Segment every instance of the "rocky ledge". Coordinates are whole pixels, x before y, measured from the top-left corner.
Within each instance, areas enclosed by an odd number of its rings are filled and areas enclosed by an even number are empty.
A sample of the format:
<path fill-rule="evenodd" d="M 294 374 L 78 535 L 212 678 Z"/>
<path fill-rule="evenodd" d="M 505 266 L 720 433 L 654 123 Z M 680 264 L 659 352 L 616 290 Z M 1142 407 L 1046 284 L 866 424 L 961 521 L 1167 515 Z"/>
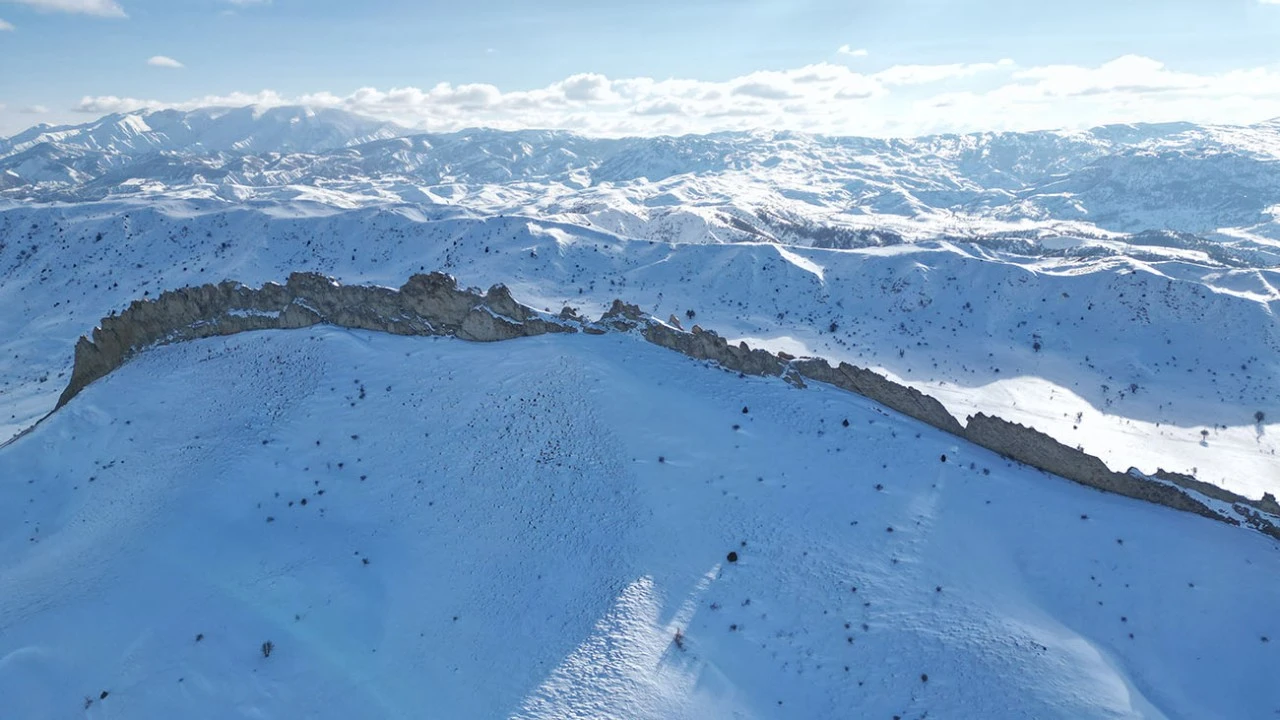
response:
<path fill-rule="evenodd" d="M 315 273 L 293 273 L 284 285 L 270 283 L 255 289 L 231 281 L 168 291 L 151 300 L 134 301 L 124 312 L 103 319 L 99 327 L 77 343 L 71 380 L 57 403 L 61 408 L 92 382 L 105 376 L 139 352 L 151 346 L 255 330 L 300 328 L 321 324 L 406 335 L 439 335 L 482 343 L 557 332 L 599 334 L 624 331 L 690 357 L 713 362 L 742 374 L 779 377 L 800 388 L 808 381 L 827 383 L 869 398 L 889 408 L 1009 458 L 1090 487 L 1165 506 L 1234 525 L 1246 525 L 1280 540 L 1280 507 L 1271 495 L 1255 501 L 1175 473 L 1112 472 L 1099 458 L 1066 446 L 1039 431 L 984 414 L 973 415 L 964 426 L 936 399 L 867 369 L 843 363 L 833 366 L 822 358 L 799 358 L 730 342 L 698 325 L 686 332 L 674 317 L 665 324 L 620 299 L 597 321 L 586 320 L 569 307 L 552 316 L 516 302 L 503 284 L 484 291 L 459 288 L 453 277 L 437 272 L 411 277 L 400 289 L 344 285 Z"/>

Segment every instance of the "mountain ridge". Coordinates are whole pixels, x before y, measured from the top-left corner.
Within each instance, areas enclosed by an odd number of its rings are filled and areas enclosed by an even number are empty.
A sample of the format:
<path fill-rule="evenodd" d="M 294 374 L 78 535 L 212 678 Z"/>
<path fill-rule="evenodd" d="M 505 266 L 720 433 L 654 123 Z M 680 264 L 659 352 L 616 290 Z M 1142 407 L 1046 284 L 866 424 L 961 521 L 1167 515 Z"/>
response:
<path fill-rule="evenodd" d="M 463 207 L 481 214 L 526 214 L 609 230 L 637 238 L 679 242 L 766 241 L 800 245 L 860 247 L 867 232 L 908 241 L 946 237 L 1025 237 L 1033 254 L 1054 253 L 1039 241 L 1062 236 L 1093 250 L 1151 232 L 1166 232 L 1165 245 L 1204 249 L 1262 267 L 1280 263 L 1280 123 L 1235 127 L 1180 124 L 1107 126 L 1079 132 L 980 133 L 899 139 L 818 136 L 788 131 L 731 132 L 673 137 L 593 138 L 558 130 L 469 130 L 440 134 L 424 133 L 339 111 L 291 107 L 250 109 L 138 112 L 0 141 L 0 197 L 27 203 L 91 202 L 114 198 L 168 199 L 203 198 L 223 203 L 280 202 L 304 197 L 341 208 L 402 204 Z"/>
<path fill-rule="evenodd" d="M 446 336 L 477 342 L 493 342 L 558 333 L 598 335 L 611 331 L 640 335 L 645 341 L 745 376 L 776 377 L 803 389 L 806 380 L 820 382 L 869 398 L 883 406 L 983 448 L 1079 484 L 1239 526 L 1244 524 L 1280 541 L 1280 508 L 1271 492 L 1252 500 L 1159 468 L 1150 476 L 1131 467 L 1126 473 L 1111 472 L 1101 460 L 1033 429 L 980 412 L 959 423 L 937 399 L 865 368 L 842 362 L 834 366 L 821 357 L 800 357 L 727 342 L 722 336 L 695 325 L 687 333 L 675 316 L 665 324 L 618 298 L 596 322 L 582 317 L 568 305 L 557 315 L 542 313 L 514 299 L 505 285 L 496 284 L 486 292 L 459 288 L 455 278 L 439 272 L 411 276 L 401 287 L 343 286 L 334 279 L 311 273 L 292 273 L 286 284 L 267 283 L 257 290 L 232 282 L 166 291 L 154 298 L 132 302 L 122 313 L 104 318 L 93 332 L 77 341 L 72 374 L 54 412 L 67 404 L 88 385 L 112 373 L 138 353 L 156 346 L 203 338 L 274 329 L 298 329 L 321 324 L 400 335 Z"/>
<path fill-rule="evenodd" d="M 864 365 L 940 399 L 957 418 L 983 411 L 1038 428 L 1070 446 L 1080 445 L 1121 471 L 1130 466 L 1163 467 L 1255 497 L 1280 492 L 1273 479 L 1277 435 L 1255 417 L 1280 418 L 1274 395 L 1280 332 L 1274 320 L 1280 282 L 1275 270 L 1215 267 L 1182 250 L 1152 246 L 1150 255 L 1063 255 L 1035 258 L 1011 243 L 922 242 L 843 250 L 789 247 L 772 243 L 678 244 L 639 240 L 605 230 L 526 216 L 490 216 L 454 206 L 384 206 L 347 210 L 316 202 L 223 204 L 200 200 L 137 201 L 57 206 L 16 206 L 0 211 L 0 301 L 20 310 L 0 317 L 0 397 L 7 404 L 0 435 L 17 433 L 54 407 L 76 338 L 101 318 L 165 289 L 233 278 L 256 285 L 305 269 L 355 284 L 399 285 L 405 277 L 433 266 L 484 288 L 499 281 L 540 309 L 570 305 L 596 313 L 622 295 L 660 318 L 696 309 L 698 321 L 748 345 Z"/>

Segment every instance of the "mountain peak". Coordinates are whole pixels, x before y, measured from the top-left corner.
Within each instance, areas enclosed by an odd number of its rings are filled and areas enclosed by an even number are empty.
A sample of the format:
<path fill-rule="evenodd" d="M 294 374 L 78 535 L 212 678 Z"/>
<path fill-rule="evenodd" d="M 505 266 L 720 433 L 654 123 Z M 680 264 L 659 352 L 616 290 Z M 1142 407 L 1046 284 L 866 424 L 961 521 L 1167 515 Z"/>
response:
<path fill-rule="evenodd" d="M 320 108 L 302 105 L 286 106 L 249 105 L 238 107 L 204 107 L 191 110 L 165 109 L 141 109 L 123 113 L 112 113 L 85 124 L 53 128 L 39 126 L 8 139 L 8 154 L 15 154 L 40 143 L 51 142 L 70 150 L 85 150 L 127 154 L 160 151 L 208 153 L 213 152 L 320 152 L 407 134 L 409 129 L 391 122 L 371 118 L 338 108 Z"/>

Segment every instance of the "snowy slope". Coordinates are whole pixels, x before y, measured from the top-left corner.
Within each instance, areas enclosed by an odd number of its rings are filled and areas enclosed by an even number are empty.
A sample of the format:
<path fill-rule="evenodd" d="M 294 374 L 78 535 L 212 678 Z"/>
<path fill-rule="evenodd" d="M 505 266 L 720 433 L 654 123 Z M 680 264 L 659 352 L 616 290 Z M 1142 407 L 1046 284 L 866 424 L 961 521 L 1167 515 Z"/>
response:
<path fill-rule="evenodd" d="M 1272 611 L 1280 601 L 1280 557 L 1273 542 L 1254 533 L 1090 490 L 1029 470 L 831 388 L 794 389 L 778 380 L 740 378 L 625 336 L 553 336 L 486 345 L 323 329 L 255 333 L 164 347 L 138 357 L 0 453 L 0 685 L 5 718 L 456 717 L 586 718 L 1267 717 L 1280 710 L 1280 628 Z"/>
<path fill-rule="evenodd" d="M 1255 498 L 1280 491 L 1274 424 L 1280 416 L 1280 331 L 1275 318 L 1280 280 L 1274 269 L 1218 267 L 1202 256 L 1034 257 L 982 244 L 934 242 L 855 250 L 833 250 L 760 244 L 665 244 L 528 217 L 474 217 L 455 209 L 410 207 L 342 211 L 314 202 L 227 208 L 217 202 L 84 204 L 66 207 L 13 207 L 0 214 L 0 359 L 0 436 L 10 437 L 50 410 L 65 384 L 75 340 L 109 312 L 170 288 L 231 278 L 255 286 L 301 270 L 316 270 L 349 283 L 369 282 L 398 287 L 411 273 L 441 269 L 470 285 L 509 284 L 519 300 L 550 310 L 573 304 L 595 316 L 619 296 L 662 318 L 675 314 L 751 344 L 874 367 L 939 398 L 960 418 L 979 410 L 1028 424 L 1104 459 L 1114 468 L 1187 472 Z"/>

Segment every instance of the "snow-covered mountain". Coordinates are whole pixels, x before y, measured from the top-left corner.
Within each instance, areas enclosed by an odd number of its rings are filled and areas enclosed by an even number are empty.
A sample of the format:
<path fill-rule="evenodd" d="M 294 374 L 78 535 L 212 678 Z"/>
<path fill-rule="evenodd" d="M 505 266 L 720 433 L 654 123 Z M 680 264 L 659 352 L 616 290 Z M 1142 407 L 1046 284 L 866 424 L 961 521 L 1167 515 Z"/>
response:
<path fill-rule="evenodd" d="M 737 377 L 627 336 L 547 336 L 487 344 L 318 328 L 254 333 L 158 348 L 100 381 L 0 455 L 0 686 L 6 718 L 519 718 L 531 720 L 779 718 L 1262 718 L 1280 708 L 1279 554 L 1272 538 L 1176 511 L 1087 489 L 1018 465 L 837 389 Z"/>
<path fill-rule="evenodd" d="M 1095 248 L 1128 234 L 1157 233 L 1159 245 L 1213 249 L 1221 261 L 1276 265 L 1280 234 L 1280 121 L 1239 128 L 1183 124 L 1107 126 L 1083 132 L 988 133 L 900 139 L 826 137 L 784 132 L 726 133 L 703 136 L 610 139 L 581 137 L 567 132 L 474 130 L 442 135 L 414 134 L 404 128 L 339 111 L 284 107 L 142 112 L 111 116 L 79 127 L 39 127 L 0 142 L 0 196 L 25 202 L 78 201 L 128 197 L 277 201 L 302 197 L 341 207 L 406 203 L 461 206 L 485 214 L 532 214 L 644 238 L 685 242 L 754 240 L 832 247 L 854 247 L 924 238 L 1016 238 L 1026 243 L 1064 235 Z"/>
<path fill-rule="evenodd" d="M 392 123 L 366 118 L 336 109 L 300 107 L 207 108 L 191 111 L 161 110 L 108 115 L 93 122 L 75 126 L 39 125 L 7 139 L 0 139 L 0 154 L 8 156 L 47 144 L 65 151 L 99 152 L 113 157 L 133 157 L 159 152 L 188 154 L 321 152 L 407 134 L 408 130 Z"/>
<path fill-rule="evenodd" d="M 442 269 L 469 287 L 505 283 L 518 300 L 553 314 L 566 305 L 595 317 L 617 297 L 755 347 L 864 366 L 938 399 L 956 418 L 991 412 L 1099 457 L 1111 470 L 1175 471 L 1256 499 L 1280 492 L 1280 221 L 1280 122 L 1247 127 L 1111 126 L 1078 133 L 1016 133 L 881 140 L 766 132 L 608 140 L 547 131 L 424 134 L 335 111 L 251 108 L 130 113 L 72 128 L 41 127 L 0 142 L 0 718 L 296 717 L 741 718 L 952 717 L 1253 718 L 1280 712 L 1277 543 L 1250 530 L 1093 490 L 1032 470 L 839 389 L 729 374 L 622 334 L 530 337 L 489 345 L 320 327 L 256 332 L 148 349 L 50 415 L 68 380 L 77 339 L 105 317 L 169 289 L 230 279 L 256 286 L 310 270 L 350 283 L 399 287 L 411 274 Z"/>
<path fill-rule="evenodd" d="M 1202 253 L 1164 248 L 1129 255 L 1032 257 L 989 245 L 933 241 L 847 251 L 763 243 L 661 243 L 529 216 L 481 216 L 445 205 L 343 210 L 310 202 L 239 205 L 197 200 L 133 201 L 55 206 L 20 206 L 0 213 L 0 323 L 0 436 L 12 436 L 53 408 L 70 368 L 75 340 L 108 313 L 167 289 L 228 279 L 256 285 L 310 269 L 348 282 L 398 286 L 412 273 L 441 269 L 476 287 L 505 282 L 534 306 L 550 309 L 571 305 L 596 314 L 621 297 L 660 317 L 696 312 L 696 322 L 753 345 L 868 365 L 939 398 L 960 418 L 981 410 L 1029 425 L 1105 459 L 1116 470 L 1161 468 L 1187 473 L 1256 498 L 1269 491 L 1280 495 L 1276 436 L 1254 417 L 1280 418 L 1280 328 L 1273 309 L 1280 304 L 1280 270 L 1260 268 L 1224 268 Z"/>
<path fill-rule="evenodd" d="M 509 283 L 540 302 L 601 308 L 620 295 L 658 314 L 696 309 L 717 330 L 767 346 L 869 365 L 942 399 L 958 415 L 989 410 L 1087 448 L 1123 472 L 1131 465 L 1189 473 L 1255 497 L 1280 490 L 1273 439 L 1254 418 L 1279 418 L 1280 334 L 1274 311 L 1280 301 L 1280 244 L 1265 213 L 1280 206 L 1280 122 L 1237 129 L 1188 125 L 1112 126 L 1081 133 L 1009 133 L 903 139 L 829 138 L 770 132 L 665 138 L 600 139 L 547 131 L 401 135 L 405 129 L 335 111 L 243 109 L 134 113 L 74 128 L 27 133 L 5 142 L 8 209 L 0 211 L 0 298 L 19 311 L 0 314 L 4 410 L 0 436 L 18 432 L 53 407 L 74 339 L 110 310 L 162 289 L 228 278 L 258 284 L 310 269 L 351 281 L 397 285 L 412 272 L 442 268 L 474 284 Z"/>

